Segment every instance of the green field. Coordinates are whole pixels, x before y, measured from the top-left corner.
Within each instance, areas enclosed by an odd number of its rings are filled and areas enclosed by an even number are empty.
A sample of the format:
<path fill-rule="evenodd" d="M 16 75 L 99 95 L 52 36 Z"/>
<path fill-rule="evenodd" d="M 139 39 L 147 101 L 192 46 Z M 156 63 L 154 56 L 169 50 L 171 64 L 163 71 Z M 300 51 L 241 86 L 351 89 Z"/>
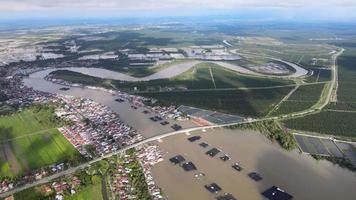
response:
<path fill-rule="evenodd" d="M 64 198 L 66 200 L 101 200 L 103 199 L 102 194 L 102 188 L 101 181 L 101 177 L 97 176 L 92 177 L 93 181 L 92 179 L 93 184 L 88 185 L 84 187 L 74 195 L 69 195 Z"/>
<path fill-rule="evenodd" d="M 305 110 L 311 107 L 318 102 L 319 99 L 323 89 L 325 86 L 325 84 L 316 84 L 314 85 L 303 85 L 298 88 L 288 99 L 282 102 L 279 106 L 272 114 L 274 116 L 282 114 L 286 114 L 294 112 L 301 111 Z"/>
<path fill-rule="evenodd" d="M 323 134 L 356 138 L 356 112 L 347 112 L 325 111 L 319 112 L 321 113 L 306 116 L 301 118 L 291 119 L 284 122 L 285 126 L 292 129 L 306 131 L 315 132 Z"/>
<path fill-rule="evenodd" d="M 30 188 L 25 190 L 24 190 L 20 192 L 14 194 L 14 200 L 38 200 L 42 199 L 47 200 L 52 199 L 54 198 L 44 196 L 39 190 L 39 188 Z"/>
<path fill-rule="evenodd" d="M 193 89 L 215 89 L 215 87 L 219 89 L 224 88 L 252 87 L 264 87 L 277 86 L 289 84 L 293 84 L 293 82 L 284 80 L 274 79 L 261 78 L 248 76 L 244 76 L 235 72 L 211 63 L 203 63 L 197 65 L 193 68 L 184 73 L 172 78 L 168 79 L 164 79 L 148 81 L 144 82 L 132 83 L 121 83 L 117 81 L 114 83 L 116 87 L 122 90 L 130 91 L 135 87 L 140 91 L 163 91 L 168 89 L 170 90 Z M 214 86 L 213 78 L 215 82 Z"/>
<path fill-rule="evenodd" d="M 356 83 L 355 79 L 356 75 L 356 57 L 355 55 L 351 55 L 347 51 L 349 50 L 346 50 L 345 55 L 341 55 L 339 59 L 338 58 L 338 62 L 339 70 L 338 68 L 339 75 L 338 82 L 339 84 L 337 94 L 337 102 L 335 106 L 334 104 L 334 109 L 348 110 L 353 109 L 351 110 L 356 110 Z"/>
<path fill-rule="evenodd" d="M 355 132 L 356 128 L 355 124 L 356 118 L 356 84 L 355 80 L 356 74 L 356 64 L 355 48 L 349 48 L 346 49 L 342 55 L 338 57 L 338 80 L 337 103 L 330 103 L 322 112 L 315 114 L 306 116 L 302 118 L 292 119 L 285 121 L 285 125 L 289 128 L 305 131 L 315 132 L 325 134 L 352 138 L 356 138 Z"/>
<path fill-rule="evenodd" d="M 325 85 L 326 84 L 314 84 L 312 85 L 303 85 L 298 88 L 288 99 L 288 100 L 293 101 L 317 101 L 320 97 L 322 91 Z"/>
<path fill-rule="evenodd" d="M 233 90 L 211 91 L 192 91 L 172 92 L 150 93 L 141 93 L 141 95 L 156 98 L 161 104 L 166 105 L 185 105 L 192 106 L 233 114 L 237 114 L 245 116 L 264 116 L 277 103 L 293 88 L 290 87 L 286 87 L 282 88 L 267 89 L 245 90 Z"/>
<path fill-rule="evenodd" d="M 310 68 L 312 71 L 313 69 L 313 75 L 306 78 L 306 82 L 319 82 L 330 81 L 331 79 L 331 70 L 327 69 Z"/>
<path fill-rule="evenodd" d="M 248 87 L 266 87 L 281 86 L 294 83 L 290 81 L 278 79 L 273 79 L 245 76 L 211 63 L 203 63 L 197 65 L 191 69 L 175 77 L 168 79 L 163 79 L 139 82 L 124 82 L 113 80 L 106 80 L 90 76 L 75 72 L 64 70 L 60 70 L 50 73 L 56 78 L 86 85 L 90 85 L 113 88 L 113 87 L 123 91 L 133 92 L 135 86 L 137 90 L 135 92 L 178 90 L 214 89 Z M 215 82 L 215 86 L 213 80 L 213 78 Z"/>
<path fill-rule="evenodd" d="M 305 110 L 313 106 L 316 102 L 308 101 L 304 102 L 298 101 L 287 101 L 289 100 L 285 101 L 281 104 L 279 106 L 271 115 L 274 116 L 282 115 L 283 114 L 287 114 L 291 113 Z"/>
<path fill-rule="evenodd" d="M 76 161 L 81 159 L 79 152 L 63 137 L 57 129 L 60 126 L 64 123 L 55 118 L 52 108 L 45 106 L 28 108 L 18 113 L 3 117 L 0 118 L 0 130 L 1 128 L 0 145 L 1 152 L 0 157 L 0 167 L 1 165 L 0 177 L 8 176 L 9 177 L 13 177 L 21 174 L 24 172 L 64 161 Z"/>

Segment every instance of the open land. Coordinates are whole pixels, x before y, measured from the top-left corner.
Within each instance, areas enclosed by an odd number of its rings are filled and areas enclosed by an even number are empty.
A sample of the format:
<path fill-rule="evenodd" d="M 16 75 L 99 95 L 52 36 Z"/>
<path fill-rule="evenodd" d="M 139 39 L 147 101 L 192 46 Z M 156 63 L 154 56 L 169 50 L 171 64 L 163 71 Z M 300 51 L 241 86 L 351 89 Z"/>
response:
<path fill-rule="evenodd" d="M 291 113 L 308 109 L 317 103 L 325 86 L 324 84 L 316 84 L 314 85 L 303 85 L 298 87 L 288 98 L 284 100 L 272 114 L 273 115 L 278 115 Z"/>
<path fill-rule="evenodd" d="M 60 124 L 53 118 L 54 113 L 48 108 L 41 108 L 38 110 L 35 108 L 29 108 L 21 112 L 0 118 L 1 139 L 0 143 L 1 151 L 1 177 L 13 177 L 21 174 L 27 171 L 37 169 L 41 167 L 60 163 L 66 161 L 72 161 L 81 158 L 79 154 L 57 129 Z"/>
<path fill-rule="evenodd" d="M 166 105 L 176 104 L 177 105 L 186 105 L 196 107 L 204 108 L 210 110 L 216 110 L 225 113 L 234 114 L 238 114 L 246 116 L 264 116 L 272 108 L 273 104 L 277 103 L 288 93 L 291 88 L 285 87 L 287 88 L 269 89 L 245 90 L 237 90 L 215 91 L 182 91 L 172 92 L 156 93 L 139 93 L 141 95 L 158 99 L 161 104 Z"/>

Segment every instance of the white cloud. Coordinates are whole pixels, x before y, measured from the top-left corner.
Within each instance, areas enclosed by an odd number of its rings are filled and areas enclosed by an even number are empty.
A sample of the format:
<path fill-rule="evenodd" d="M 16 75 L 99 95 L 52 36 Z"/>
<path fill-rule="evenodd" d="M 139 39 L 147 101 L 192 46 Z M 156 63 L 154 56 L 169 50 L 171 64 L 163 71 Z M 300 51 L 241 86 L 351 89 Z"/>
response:
<path fill-rule="evenodd" d="M 246 7 L 279 7 L 283 8 L 304 7 L 315 7 L 319 6 L 326 7 L 350 7 L 356 6 L 356 0 L 0 0 L 0 11 L 20 11 L 43 10 L 63 10 L 67 9 L 72 10 L 78 10 L 82 9 L 87 10 L 116 10 L 120 11 L 141 10 L 153 10 L 176 9 L 236 9 Z"/>

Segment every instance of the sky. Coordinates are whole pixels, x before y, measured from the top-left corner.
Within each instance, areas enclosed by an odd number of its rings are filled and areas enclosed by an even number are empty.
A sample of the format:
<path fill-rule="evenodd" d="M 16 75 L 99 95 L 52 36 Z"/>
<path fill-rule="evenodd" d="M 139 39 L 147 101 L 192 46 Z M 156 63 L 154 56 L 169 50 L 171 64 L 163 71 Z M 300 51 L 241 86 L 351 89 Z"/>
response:
<path fill-rule="evenodd" d="M 274 18 L 279 19 L 291 19 L 340 20 L 352 20 L 356 19 L 356 0 L 0 0 L 0 19 L 19 19 L 38 18 L 42 19 L 59 18 L 97 18 L 120 17 L 151 17 L 174 16 L 193 16 L 216 15 L 235 15 L 242 18 L 253 18 L 270 19 Z"/>

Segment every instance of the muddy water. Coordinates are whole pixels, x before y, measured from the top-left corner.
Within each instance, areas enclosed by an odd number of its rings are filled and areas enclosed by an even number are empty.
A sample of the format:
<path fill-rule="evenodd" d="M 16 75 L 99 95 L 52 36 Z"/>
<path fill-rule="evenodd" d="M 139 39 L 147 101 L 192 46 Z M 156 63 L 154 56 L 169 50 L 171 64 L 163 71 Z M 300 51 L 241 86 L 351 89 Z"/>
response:
<path fill-rule="evenodd" d="M 109 93 L 104 91 L 86 88 L 71 87 L 70 90 L 64 91 L 60 90 L 63 86 L 45 80 L 37 76 L 31 76 L 28 78 L 24 79 L 24 83 L 26 86 L 34 88 L 36 90 L 47 92 L 55 94 L 62 94 L 91 99 L 97 102 L 107 106 L 113 111 L 117 113 L 122 121 L 134 128 L 138 131 L 145 137 L 149 137 L 173 131 L 170 127 L 173 123 L 178 123 L 184 128 L 188 128 L 197 126 L 190 121 L 176 122 L 172 120 L 167 120 L 171 124 L 164 126 L 160 125 L 159 122 L 153 122 L 148 118 L 156 115 L 152 113 L 148 114 L 143 114 L 142 111 L 146 109 L 142 108 L 135 110 L 131 108 L 131 104 L 127 102 L 120 103 L 115 101 L 116 97 Z"/>
<path fill-rule="evenodd" d="M 81 73 L 87 75 L 101 78 L 105 79 L 109 79 L 127 81 L 146 81 L 158 79 L 165 79 L 173 77 L 178 75 L 188 70 L 198 63 L 201 63 L 198 61 L 191 61 L 187 62 L 175 64 L 171 66 L 153 74 L 145 77 L 139 78 L 130 76 L 126 74 L 122 73 L 101 68 L 93 68 L 75 67 L 59 68 L 62 70 L 68 70 Z M 42 78 L 48 74 L 59 69 L 50 68 L 52 69 L 48 69 L 31 74 L 30 77 L 35 78 Z"/>
<path fill-rule="evenodd" d="M 160 79 L 164 79 L 171 78 L 183 73 L 183 72 L 187 71 L 197 64 L 202 63 L 202 61 L 191 61 L 187 62 L 175 64 L 171 66 L 146 77 L 139 78 L 135 77 L 122 73 L 101 68 L 95 68 L 75 67 L 59 68 L 62 70 L 67 70 L 76 72 L 91 76 L 105 79 L 109 79 L 127 81 L 146 81 Z M 254 72 L 250 70 L 237 65 L 235 65 L 225 62 L 212 62 L 214 63 L 228 69 L 244 74 L 260 76 L 258 75 L 265 76 L 265 75 Z M 308 71 L 298 66 L 298 65 L 281 60 L 277 61 L 284 62 L 292 67 L 297 71 L 293 74 L 284 77 L 294 78 L 306 75 Z M 30 75 L 31 78 L 42 78 L 54 71 L 60 70 L 53 68 L 48 69 L 36 72 Z"/>
<path fill-rule="evenodd" d="M 252 200 L 265 199 L 260 193 L 274 185 L 278 186 L 294 196 L 295 200 L 317 200 L 315 199 L 332 200 L 338 199 L 347 200 L 353 200 L 356 196 L 356 174 L 325 161 L 317 161 L 309 156 L 295 152 L 289 152 L 285 151 L 275 144 L 273 144 L 262 135 L 258 133 L 249 131 L 241 131 L 221 129 L 198 134 L 202 136 L 201 140 L 194 143 L 186 141 L 189 136 L 185 135 L 173 136 L 165 139 L 159 145 L 164 155 L 165 160 L 155 165 L 152 170 L 157 184 L 162 188 L 165 195 L 167 195 L 169 200 L 178 200 L 193 199 L 202 200 L 213 199 L 217 196 L 227 192 L 232 194 L 238 199 Z M 168 159 L 180 153 L 188 160 L 193 162 L 199 170 L 196 172 L 186 172 L 180 167 L 172 165 Z M 224 162 L 218 158 L 222 153 L 213 158 L 205 155 L 205 152 L 210 149 L 210 146 L 216 147 L 231 156 L 231 160 Z M 205 189 L 204 184 L 216 183 L 224 190 L 216 195 L 212 194 Z M 246 175 L 253 171 L 259 172 L 264 179 L 259 182 L 255 182 Z M 230 165 L 238 161 L 244 169 L 240 172 L 233 170 Z M 202 141 L 206 142 L 211 145 L 205 149 L 197 145 Z M 193 176 L 198 172 L 202 172 L 206 175 L 199 180 Z"/>

